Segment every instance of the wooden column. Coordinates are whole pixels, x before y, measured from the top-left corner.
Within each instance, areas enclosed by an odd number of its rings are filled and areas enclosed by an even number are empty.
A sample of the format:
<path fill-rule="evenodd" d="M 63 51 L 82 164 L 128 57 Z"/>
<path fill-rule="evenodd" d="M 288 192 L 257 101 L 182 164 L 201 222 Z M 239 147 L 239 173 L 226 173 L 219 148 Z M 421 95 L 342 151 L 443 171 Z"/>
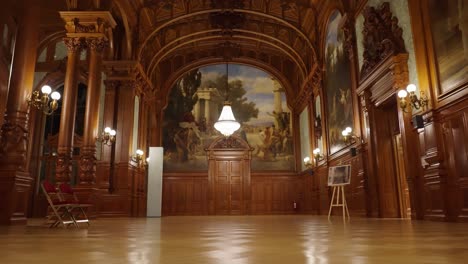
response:
<path fill-rule="evenodd" d="M 102 52 L 108 42 L 105 38 L 90 38 L 86 40 L 90 55 L 88 85 L 86 101 L 86 107 L 84 123 L 83 145 L 81 149 L 80 164 L 80 168 L 79 185 L 90 185 L 95 183 L 96 161 L 96 137 L 98 136 L 99 118 L 99 105 L 101 85 L 101 76 Z"/>
<path fill-rule="evenodd" d="M 68 52 L 68 56 L 64 87 L 64 91 L 62 99 L 62 108 L 59 132 L 57 154 L 58 152 L 56 168 L 56 183 L 69 182 L 71 177 L 71 163 L 73 147 L 73 141 L 75 120 L 76 108 L 76 100 L 78 88 L 77 67 L 78 61 L 84 44 L 82 38 L 64 38 L 65 45 L 67 46 Z"/>
<path fill-rule="evenodd" d="M 28 140 L 29 126 L 29 109 L 27 100 L 32 92 L 38 41 L 39 10 L 38 5 L 35 0 L 25 0 L 20 4 L 24 7 L 19 8 L 17 33 L 11 73 L 9 90 L 4 119 L 1 129 L 0 138 L 0 224 L 25 224 L 27 211 L 30 188 L 32 180 L 28 171 L 27 150 L 29 144 Z"/>
<path fill-rule="evenodd" d="M 95 167 L 96 161 L 94 155 L 96 149 L 94 143 L 98 119 L 99 95 L 101 58 L 102 48 L 98 43 L 101 41 L 106 42 L 108 33 L 117 25 L 110 12 L 106 11 L 63 11 L 59 12 L 60 16 L 65 23 L 66 34 L 65 43 L 69 49 L 67 69 L 65 81 L 63 104 L 59 135 L 57 164 L 56 171 L 56 182 L 68 182 L 70 179 L 70 161 L 71 157 L 76 107 L 76 102 L 75 104 L 77 84 L 76 68 L 79 57 L 79 52 L 84 44 L 84 40 L 88 40 L 86 44 L 90 46 L 91 57 L 90 62 L 87 101 L 87 107 L 85 117 L 84 147 L 82 149 L 83 154 L 80 159 L 80 174 L 79 183 L 84 185 L 94 182 Z"/>

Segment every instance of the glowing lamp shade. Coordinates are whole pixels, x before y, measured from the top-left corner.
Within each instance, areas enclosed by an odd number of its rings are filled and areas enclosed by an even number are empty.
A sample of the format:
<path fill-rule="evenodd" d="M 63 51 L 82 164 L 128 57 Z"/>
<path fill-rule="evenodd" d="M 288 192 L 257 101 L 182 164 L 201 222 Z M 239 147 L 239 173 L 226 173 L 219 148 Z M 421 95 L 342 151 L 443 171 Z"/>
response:
<path fill-rule="evenodd" d="M 110 133 L 111 132 L 111 128 L 110 127 L 106 127 L 104 130 L 105 133 Z"/>
<path fill-rule="evenodd" d="M 136 153 L 137 155 L 142 156 L 144 153 L 142 150 L 138 149 L 137 148 Z"/>
<path fill-rule="evenodd" d="M 54 92 L 51 94 L 51 98 L 54 100 L 59 100 L 61 97 L 60 93 L 56 92 Z"/>
<path fill-rule="evenodd" d="M 218 120 L 214 125 L 215 129 L 225 136 L 229 136 L 231 135 L 240 128 L 240 123 L 236 121 L 230 104 L 229 103 L 225 103 L 221 112 L 220 116 Z"/>
<path fill-rule="evenodd" d="M 320 149 L 318 148 L 317 148 L 313 150 L 313 154 L 315 154 L 315 155 L 320 153 Z"/>
<path fill-rule="evenodd" d="M 305 157 L 303 160 L 305 164 L 306 162 L 306 164 L 310 162 L 310 158 L 309 157 Z"/>
<path fill-rule="evenodd" d="M 350 127 L 346 127 L 345 130 L 346 131 L 349 133 L 353 132 L 352 131 L 352 128 Z"/>
<path fill-rule="evenodd" d="M 408 91 L 406 92 L 412 93 L 416 91 L 416 85 L 412 84 L 409 84 L 406 89 Z"/>
<path fill-rule="evenodd" d="M 405 98 L 408 94 L 409 93 L 405 90 L 400 90 L 398 93 L 398 97 L 401 98 Z"/>
<path fill-rule="evenodd" d="M 342 133 L 343 136 L 348 136 L 349 134 L 350 133 L 346 130 L 343 130 Z"/>
<path fill-rule="evenodd" d="M 41 92 L 48 95 L 49 94 L 53 91 L 52 90 L 50 86 L 46 85 L 45 85 L 41 88 Z"/>
<path fill-rule="evenodd" d="M 112 136 L 115 136 L 116 135 L 116 131 L 114 130 L 110 130 L 109 134 Z"/>

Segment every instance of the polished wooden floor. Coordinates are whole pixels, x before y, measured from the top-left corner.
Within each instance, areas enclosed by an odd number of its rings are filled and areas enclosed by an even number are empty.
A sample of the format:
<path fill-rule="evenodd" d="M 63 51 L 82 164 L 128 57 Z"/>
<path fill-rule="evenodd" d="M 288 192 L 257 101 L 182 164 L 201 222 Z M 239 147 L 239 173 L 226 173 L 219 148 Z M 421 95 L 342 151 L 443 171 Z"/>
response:
<path fill-rule="evenodd" d="M 328 222 L 325 217 L 290 215 L 286 216 L 246 216 L 172 217 L 145 219 L 101 219 L 93 221 L 90 228 L 51 229 L 37 225 L 37 221 L 31 223 L 26 227 L 0 227 L 0 264 L 19 263 L 136 263 L 140 264 L 153 263 L 224 263 L 285 263 L 289 264 L 304 263 L 351 263 L 355 264 L 374 263 L 468 263 L 468 224 L 395 220 L 363 219 L 354 218 L 345 226 L 342 221 Z"/>

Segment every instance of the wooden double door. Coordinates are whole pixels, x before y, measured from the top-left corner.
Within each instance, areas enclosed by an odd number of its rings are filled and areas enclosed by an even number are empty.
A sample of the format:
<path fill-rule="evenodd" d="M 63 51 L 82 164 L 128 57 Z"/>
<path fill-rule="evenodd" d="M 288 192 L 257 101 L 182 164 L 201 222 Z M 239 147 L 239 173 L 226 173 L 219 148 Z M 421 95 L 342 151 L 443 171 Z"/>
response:
<path fill-rule="evenodd" d="M 243 185 L 243 160 L 216 160 L 216 170 L 214 174 L 214 200 L 215 214 L 220 214 L 224 215 L 231 214 L 243 214 L 243 204 L 244 200 Z"/>
<path fill-rule="evenodd" d="M 206 150 L 209 163 L 208 175 L 209 187 L 209 213 L 217 215 L 246 214 L 250 213 L 251 192 L 250 179 L 250 170 L 251 154 L 252 150 L 248 144 L 240 138 L 233 136 L 229 137 L 221 137 L 215 140 Z"/>

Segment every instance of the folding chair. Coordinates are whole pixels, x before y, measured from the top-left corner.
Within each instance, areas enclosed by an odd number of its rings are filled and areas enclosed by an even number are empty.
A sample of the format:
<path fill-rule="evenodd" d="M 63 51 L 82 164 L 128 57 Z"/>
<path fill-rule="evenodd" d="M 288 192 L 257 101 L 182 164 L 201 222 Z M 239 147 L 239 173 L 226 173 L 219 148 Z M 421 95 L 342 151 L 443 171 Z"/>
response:
<path fill-rule="evenodd" d="M 86 209 L 92 206 L 91 204 L 84 204 L 79 201 L 75 193 L 69 184 L 65 183 L 63 183 L 59 185 L 59 192 L 60 190 L 59 196 L 62 202 L 64 202 L 70 205 L 71 205 L 70 210 L 70 214 L 75 223 L 86 223 L 89 227 L 90 223 L 86 213 L 85 210 Z"/>
<path fill-rule="evenodd" d="M 49 208 L 46 218 L 46 223 L 49 224 L 49 227 L 55 227 L 61 224 L 65 227 L 72 224 L 78 226 L 74 220 L 71 213 L 71 205 L 66 202 L 62 201 L 55 187 L 49 182 L 46 180 L 41 184 L 41 188 L 49 204 L 48 208 Z M 52 210 L 52 212 L 49 211 Z"/>

